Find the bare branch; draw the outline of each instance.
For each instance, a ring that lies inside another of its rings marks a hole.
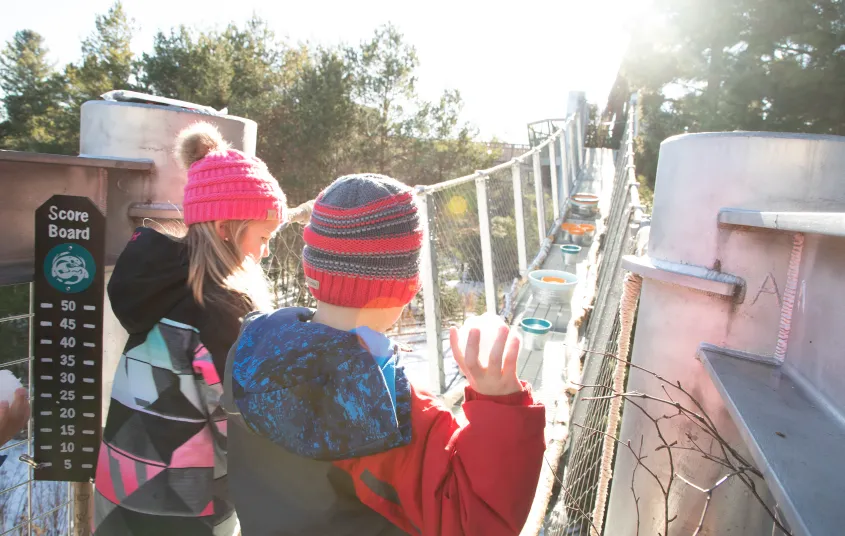
[[[618,445],[626,447],[636,459],[638,465],[642,466],[656,482],[660,488],[662,493],[666,496],[666,490],[660,478],[647,466],[641,461],[646,458],[643,456],[639,456],[630,445],[630,444],[622,442],[614,436],[603,431],[593,428],[581,425],[577,423],[571,423],[575,426],[587,431],[607,437],[613,441]]]
[[[639,500],[640,500],[636,493],[634,485],[637,468],[640,466],[637,463],[632,470],[631,485],[631,491],[634,499],[636,515],[637,515],[636,531],[637,531],[635,536],[639,536],[640,521]],[[641,440],[639,450],[639,456],[642,457],[642,451],[644,439],[644,436],[641,436]]]
[[[695,536],[700,535],[709,507],[713,491],[733,477],[738,478],[749,490],[772,519],[775,526],[784,533],[791,535],[757,491],[753,477],[762,478],[762,474],[722,437],[714,422],[697,399],[678,382],[671,382],[658,374],[609,353],[579,349],[578,350],[611,358],[630,368],[646,373],[659,381],[666,398],[662,398],[639,392],[618,392],[606,385],[581,385],[574,383],[580,390],[591,388],[610,394],[599,396],[582,397],[581,400],[608,400],[620,398],[639,409],[643,416],[653,423],[660,444],[654,451],[665,450],[669,459],[669,476],[666,484],[642,461],[647,458],[642,453],[644,439],[641,435],[640,451],[636,452],[629,442],[625,443],[617,438],[602,431],[575,423],[579,428],[607,437],[630,451],[636,461],[632,474],[631,487],[637,513],[637,531],[639,535],[639,499],[634,486],[637,469],[641,467],[656,481],[664,497],[664,534],[669,535],[669,523],[677,519],[677,515],[669,517],[669,497],[675,477],[707,495]],[[694,452],[714,463],[727,469],[728,473],[708,489],[701,488],[675,472],[673,450]],[[668,442],[660,427],[660,422],[669,420],[682,415],[693,425],[711,438],[711,448],[706,453],[688,432],[685,436],[692,446],[679,445],[677,441]],[[667,405],[675,409],[678,413],[668,413],[655,417],[642,404],[642,400]],[[696,409],[687,408],[670,393],[670,389],[681,393]],[[721,456],[713,453],[713,443],[718,445]]]

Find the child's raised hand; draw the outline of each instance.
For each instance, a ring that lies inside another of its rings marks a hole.
[[[454,327],[450,328],[450,341],[453,354],[459,367],[468,380],[470,387],[478,393],[483,395],[494,396],[506,395],[522,391],[522,386],[518,379],[516,370],[520,346],[520,340],[516,337],[508,338],[510,329],[505,325],[500,325],[488,356],[479,356],[480,351],[481,331],[477,328],[471,328],[468,333],[465,352],[460,346],[460,339],[458,329]]]
[[[5,400],[0,403],[0,445],[4,444],[10,440],[27,425],[30,415],[30,405],[27,399],[27,391],[22,388],[18,388],[14,394],[14,399],[11,405]]]

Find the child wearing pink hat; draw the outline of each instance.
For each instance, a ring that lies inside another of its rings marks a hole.
[[[286,219],[285,196],[263,161],[230,148],[214,126],[201,122],[185,130],[177,139],[177,155],[188,170],[183,205],[187,234],[179,239],[148,228],[138,228],[118,260],[107,288],[113,311],[130,336],[116,371],[96,472],[94,531],[103,536],[179,535],[184,536],[232,536],[238,528],[238,520],[228,494],[226,451],[227,433],[226,416],[220,405],[221,383],[227,352],[237,337],[243,316],[250,311],[271,308],[268,286],[259,262],[269,254],[269,240]]]

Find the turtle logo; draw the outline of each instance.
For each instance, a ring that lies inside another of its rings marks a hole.
[[[77,244],[60,244],[52,249],[48,254],[44,263],[44,274],[51,286],[64,293],[75,293],[83,291],[88,288],[93,281],[96,268],[92,255],[83,247]]]

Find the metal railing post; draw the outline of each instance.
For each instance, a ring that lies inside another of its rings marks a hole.
[[[573,120],[571,129],[570,142],[571,154],[573,155],[572,162],[572,168],[575,175],[575,181],[577,181],[580,172],[579,163],[578,153],[577,122],[577,117]]]
[[[488,207],[488,201],[487,176],[482,175],[476,179],[477,202],[478,206],[480,239],[482,258],[483,273],[487,312],[496,313],[496,297],[492,253],[492,242],[491,231]]]
[[[553,213],[553,221],[558,220],[560,213],[560,201],[558,195],[558,177],[556,159],[556,152],[555,150],[556,140],[553,140],[548,146],[548,152],[550,167],[550,178]]]
[[[560,172],[560,183],[561,187],[560,191],[564,204],[570,195],[570,169],[569,165],[571,158],[567,146],[567,138],[566,133],[567,127],[566,123],[560,133],[560,155],[561,159]]]
[[[579,111],[576,117],[577,127],[576,150],[577,164],[579,169],[583,169],[584,165],[584,158],[585,126],[583,110],[579,107]]]
[[[512,177],[514,197],[515,221],[517,242],[518,258],[518,263],[520,274],[525,275],[527,268],[527,256],[524,215],[522,186],[521,181],[521,162],[514,162],[512,169]]]
[[[439,275],[437,265],[435,219],[430,194],[425,192],[418,196],[418,208],[422,219],[425,223],[423,240],[420,259],[421,274],[425,320],[425,326],[430,375],[434,394],[442,394],[446,388],[443,350],[441,337],[442,327],[440,309]]]
[[[637,113],[638,97],[638,93],[634,93],[630,100],[629,108],[630,126],[629,131],[630,129],[631,138],[636,138],[638,134],[638,127],[639,125]]]
[[[539,152],[537,152],[532,155],[535,192],[538,223],[539,242],[541,245],[546,235],[542,181],[542,172]]]

